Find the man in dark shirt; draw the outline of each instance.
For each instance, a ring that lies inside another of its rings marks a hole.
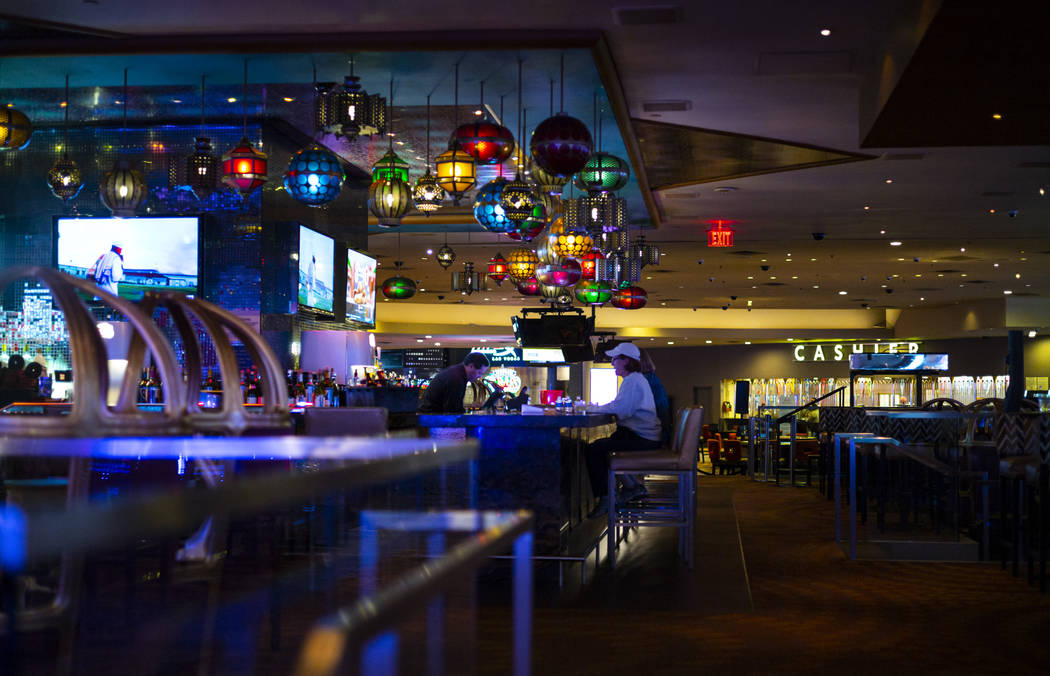
[[[465,357],[462,363],[447,367],[432,378],[428,386],[424,391],[418,409],[418,413],[445,413],[460,414],[464,412],[463,400],[468,382],[483,378],[489,367],[489,363],[485,355],[473,351]]]

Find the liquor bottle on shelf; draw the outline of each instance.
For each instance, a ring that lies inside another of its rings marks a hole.
[[[142,369],[138,391],[138,403],[148,403],[148,378],[147,369]]]
[[[152,365],[148,368],[147,375],[147,399],[148,403],[163,403],[162,390],[160,380],[157,375],[156,368]]]
[[[245,370],[241,369],[239,373],[240,386],[241,398],[242,403],[247,403],[247,386],[246,379]]]
[[[253,369],[249,372],[246,387],[246,404],[256,404],[260,403],[260,393],[258,380],[258,376],[253,367]]]

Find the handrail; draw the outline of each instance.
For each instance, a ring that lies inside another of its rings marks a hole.
[[[846,389],[846,386],[843,386],[794,409],[788,413],[778,418],[778,424],[786,421],[799,412],[815,405],[819,402]]]

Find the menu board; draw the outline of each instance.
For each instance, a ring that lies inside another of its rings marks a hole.
[[[346,320],[374,326],[375,318],[376,259],[356,251],[347,249]]]
[[[334,239],[300,225],[299,242],[299,266],[298,301],[299,305],[309,307],[329,313],[333,312],[334,280],[333,258],[334,254]]]

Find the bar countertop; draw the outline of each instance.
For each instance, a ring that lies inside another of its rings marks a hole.
[[[439,427],[492,427],[542,429],[559,428],[586,428],[612,424],[616,418],[609,414],[594,414],[523,415],[517,414],[418,414],[419,426],[428,428]]]

